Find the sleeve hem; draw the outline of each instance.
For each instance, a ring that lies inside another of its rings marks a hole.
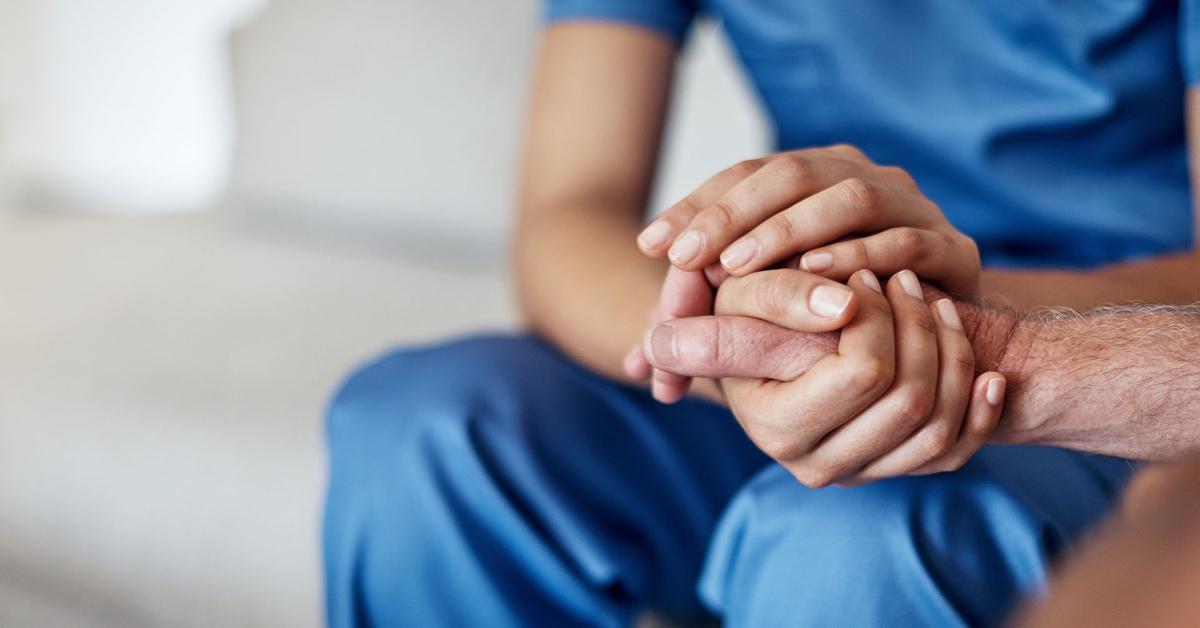
[[[592,21],[621,23],[648,29],[666,36],[679,44],[685,39],[694,18],[693,13],[665,13],[644,0],[635,0],[636,4],[620,4],[583,0],[570,0],[548,3],[544,15],[545,24],[578,21]]]

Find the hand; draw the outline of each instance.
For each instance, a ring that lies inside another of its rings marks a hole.
[[[788,152],[740,163],[714,176],[646,227],[637,240],[642,251],[655,258],[669,257],[671,263],[685,270],[698,270],[718,261],[735,277],[773,266],[800,253],[799,268],[843,282],[853,273],[864,268],[887,277],[906,267],[952,294],[969,299],[977,295],[980,269],[979,254],[972,239],[953,228],[934,203],[923,195],[911,177],[901,168],[876,165],[858,150],[848,145]]]
[[[858,299],[857,316],[842,330],[836,351],[813,361],[827,337],[804,334],[806,319],[792,315],[790,294],[808,292],[820,278],[797,270],[775,270],[726,281],[716,296],[717,316],[685,319],[659,325],[648,334],[644,351],[653,366],[682,375],[720,377],[730,406],[752,440],[807,486],[859,483],[896,475],[930,473],[958,469],[984,442],[1001,415],[1006,379],[994,371],[975,376],[974,355],[954,303],[946,298],[928,306],[915,275],[905,270],[888,282],[886,297],[870,271],[855,273],[848,284]],[[800,342],[808,344],[807,350],[796,351]]]
[[[713,314],[714,292],[729,276],[719,265],[713,265],[701,271],[685,271],[673,266],[669,268],[662,290],[659,303],[650,314],[650,327],[675,319],[703,316]],[[793,301],[789,315],[793,323],[810,332],[822,332],[840,329],[853,318],[857,304],[854,292],[834,281],[813,277],[812,281],[804,285],[803,290],[789,293],[788,297]],[[691,378],[664,370],[652,368],[645,356],[643,346],[640,342],[626,355],[623,366],[626,375],[636,381],[651,380],[652,395],[660,402],[670,404],[679,401],[689,390]]]
[[[673,266],[668,269],[660,295],[659,302],[649,315],[649,324],[651,328],[660,323],[679,318],[708,315],[712,313],[715,288],[726,275],[718,266],[709,267],[713,274],[711,280],[703,271],[685,271]],[[639,382],[650,379],[652,396],[660,402],[668,404],[676,403],[686,395],[691,385],[691,378],[652,368],[644,355],[641,342],[630,349],[623,362],[623,369],[630,378]]]

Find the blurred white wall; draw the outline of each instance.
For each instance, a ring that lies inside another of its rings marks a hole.
[[[461,0],[274,0],[262,11],[265,0],[0,0],[0,206],[59,207],[116,213],[156,213],[210,206],[223,195],[244,214],[325,234],[332,231],[431,248],[499,255],[512,211],[515,166],[527,79],[542,2]],[[686,52],[653,208],[659,209],[721,167],[766,150],[766,132],[734,61],[713,24],[701,27]],[[233,36],[231,60],[229,34],[238,24],[250,24]]]
[[[0,167],[8,204],[57,206],[114,212],[158,212],[205,207],[213,202],[226,186],[232,130],[225,37],[234,24],[263,2],[258,0],[0,0]]]
[[[217,212],[123,220],[73,215],[0,217],[0,626],[115,627],[320,626],[319,512],[324,484],[321,414],[331,389],[355,361],[397,343],[421,342],[459,330],[515,324],[503,264],[462,262],[462,257],[499,254],[512,208],[514,161],[537,11],[537,0],[275,0],[232,39],[238,139],[230,197],[240,215],[256,216],[274,228],[255,231]],[[207,203],[223,179],[229,136],[221,36],[256,0],[0,0],[0,173],[20,201],[115,211],[159,212]],[[654,207],[659,209],[718,169],[766,149],[766,131],[722,40],[709,25],[700,31],[685,56]],[[387,254],[275,236],[283,226],[386,238]],[[418,244],[438,257],[403,255]]]
[[[239,212],[272,222],[299,225],[319,233],[334,231],[458,255],[495,256],[502,250],[512,210],[518,143],[541,3],[536,0],[489,2],[477,0],[275,0],[254,22],[234,37],[235,89],[239,132],[230,202]],[[709,23],[699,30],[686,53],[653,208],[659,209],[728,164],[766,151],[767,135],[755,104],[721,36]]]

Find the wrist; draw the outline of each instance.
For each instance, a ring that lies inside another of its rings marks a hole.
[[[975,352],[977,374],[993,371],[1003,374],[1007,380],[1004,411],[991,438],[992,442],[1014,444],[1029,444],[1038,442],[1048,420],[1055,413],[1050,403],[1055,397],[1040,376],[1038,349],[1044,344],[1045,322],[1009,308],[958,303],[965,330]]]

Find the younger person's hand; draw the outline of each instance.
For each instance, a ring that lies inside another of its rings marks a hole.
[[[957,297],[972,298],[978,293],[980,262],[975,242],[949,224],[937,205],[923,195],[910,175],[900,168],[877,165],[852,146],[837,146],[788,152],[742,163],[720,172],[648,225],[638,237],[639,248],[650,257],[668,257],[672,264],[684,270],[699,270],[718,261],[734,277],[775,266],[791,257],[801,255],[798,268],[843,282],[859,269],[867,269],[886,277],[906,268]]]
[[[810,334],[812,319],[792,313],[790,292],[807,292],[819,278],[796,270],[775,270],[725,282],[718,295],[715,316],[683,319],[658,325],[646,336],[645,353],[654,367],[684,375],[720,378],[729,406],[752,440],[807,486],[823,486],[830,483],[859,483],[892,476],[947,471],[961,466],[983,444],[1001,417],[1006,381],[999,372],[976,374],[973,351],[954,303],[943,298],[928,306],[916,276],[908,270],[894,275],[884,290],[870,271],[857,272],[848,283],[856,295],[857,313],[842,330],[835,349],[825,335]]]

